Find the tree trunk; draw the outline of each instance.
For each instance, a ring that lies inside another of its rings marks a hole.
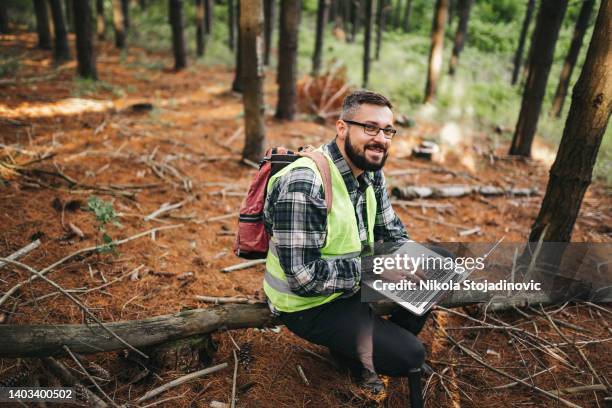
[[[328,21],[329,22],[334,22],[336,17],[336,2],[339,0],[330,0],[329,8]]]
[[[570,47],[563,66],[553,102],[551,111],[551,115],[560,118],[572,73],[581,48],[584,36],[587,29],[594,5],[595,0],[584,0],[581,7],[580,13],[577,20]]]
[[[10,33],[9,22],[6,2],[2,2],[1,4],[0,2],[0,34],[6,34]]]
[[[113,25],[115,33],[115,46],[120,49],[124,49],[126,46],[126,32],[124,20],[124,14],[122,8],[122,0],[112,0],[113,10]]]
[[[301,9],[301,0],[285,0],[281,2],[280,15],[278,58],[278,99],[275,117],[279,119],[293,120],[295,115],[297,102],[296,98],[297,66],[298,37]]]
[[[227,0],[228,14],[228,45],[230,50],[234,51],[236,42],[235,39],[236,26],[235,9],[234,0]]]
[[[53,19],[54,32],[55,36],[54,43],[54,58],[56,62],[60,62],[68,60],[71,58],[70,50],[69,48],[67,34],[61,0],[49,0],[49,3]]]
[[[203,57],[205,50],[205,26],[204,17],[205,11],[204,4],[204,0],[195,0],[196,10],[195,16],[196,32],[196,53],[198,57]]]
[[[410,28],[410,20],[412,12],[413,2],[413,0],[407,0],[407,2],[404,10],[403,21],[403,25],[402,23],[404,33],[405,33],[409,32]]]
[[[50,29],[49,24],[49,18],[46,0],[34,0],[34,6],[36,18],[36,24],[38,39],[38,48],[48,50],[52,49],[52,42]]]
[[[363,67],[363,82],[362,87],[367,88],[369,79],[370,61],[371,36],[372,24],[373,0],[365,0],[365,4],[364,15],[365,19],[364,44]]]
[[[473,0],[459,0],[458,6],[460,9],[460,13],[459,22],[455,36],[453,49],[449,69],[449,73],[452,77],[455,73],[459,58],[460,53],[462,52],[467,36],[467,31],[471,8]]]
[[[74,5],[73,7],[74,0],[65,0],[64,2],[66,21],[67,32],[74,33],[74,15],[73,11],[74,9]]]
[[[97,34],[98,40],[104,40],[106,32],[106,25],[104,5],[104,0],[96,0],[97,22]]]
[[[350,0],[350,10],[351,30],[350,35],[346,37],[348,38],[350,43],[354,42],[355,40],[359,25],[359,17],[360,9],[361,5],[360,0]]]
[[[237,2],[235,12],[235,21],[239,24],[236,24],[237,30],[237,41],[236,54],[235,74],[234,79],[232,85],[232,91],[241,93],[243,91],[242,64],[242,43],[241,39],[242,35],[241,30],[239,25],[241,9],[241,0],[236,0]]]
[[[139,0],[139,4],[141,9],[144,10],[146,9],[148,5],[146,0]]]
[[[96,57],[94,41],[93,8],[90,0],[76,0],[73,2],[74,12],[74,17],[76,38],[77,58],[78,63],[77,70],[80,77],[96,80],[98,79],[96,64]]]
[[[187,66],[186,51],[184,32],[183,0],[169,0],[169,18],[172,31],[172,41],[175,64],[174,70],[176,71],[183,69]]]
[[[275,0],[264,0],[264,65],[268,66],[270,62],[270,57],[275,16]]]
[[[533,47],[529,62],[529,71],[523,94],[521,109],[516,127],[509,154],[530,157],[531,153],[531,147],[537,127],[537,123],[546,89],[546,85],[553,59],[555,45],[558,37],[560,27],[568,4],[568,0],[542,0],[538,14],[532,41]]]
[[[376,26],[376,32],[375,55],[375,60],[379,60],[380,55],[380,51],[382,43],[382,35],[384,28],[385,22],[384,24],[385,18],[385,0],[377,0]]]
[[[213,19],[214,9],[214,5],[212,0],[204,0],[205,14],[205,26],[206,34],[210,35],[212,32]]]
[[[195,309],[168,315],[164,315],[138,320],[105,323],[107,327],[132,346],[140,349],[198,335],[206,334],[221,330],[231,330],[247,328],[263,328],[281,324],[270,313],[268,306],[264,302],[255,304],[235,304],[214,306],[202,309]],[[66,354],[62,346],[66,345],[74,352],[85,354],[114,351],[127,348],[124,344],[96,325],[0,325],[0,358],[15,358],[57,356]],[[489,302],[493,292],[473,291],[453,291],[449,297],[440,302],[441,306],[450,308]],[[552,301],[545,292],[529,293],[525,299],[519,298],[498,299],[498,302],[506,302],[510,304],[523,305],[527,301],[531,304],[548,304]],[[372,305],[377,315],[388,315],[399,306],[389,302],[380,302]]]
[[[523,53],[526,39],[529,27],[532,17],[535,6],[535,0],[528,0],[525,16],[520,34],[519,42],[514,58],[514,65],[512,75],[512,85],[515,85],[517,81],[519,72],[522,64]]]
[[[126,33],[128,32],[131,24],[130,23],[130,17],[129,10],[130,0],[121,0],[121,8],[123,16],[123,20],[124,28]]]
[[[265,109],[263,89],[264,79],[263,61],[260,48],[256,45],[263,41],[263,13],[262,0],[241,1],[240,20],[240,30],[241,52],[243,53],[242,74],[244,85],[243,99],[245,127],[245,143],[242,155],[243,159],[248,159],[254,162],[259,162],[263,156],[265,144],[265,136],[264,117]],[[296,10],[299,12],[300,0],[283,0],[282,7],[296,6]],[[296,33],[298,21],[294,21]]]
[[[424,102],[428,103],[432,102],[435,96],[437,84],[442,65],[444,33],[445,25],[447,20],[448,6],[448,0],[437,0],[434,13],[431,37],[431,45],[429,57],[427,82],[426,85]]]
[[[312,62],[312,75],[315,76],[320,73],[322,56],[323,50],[324,37],[325,29],[327,25],[327,19],[329,3],[329,0],[319,0],[318,4],[316,28],[315,47]]]
[[[573,90],[572,101],[555,161],[551,169],[546,192],[540,211],[532,227],[529,241],[537,241],[545,228],[544,241],[553,242],[570,242],[573,228],[585,193],[591,181],[592,173],[597,156],[612,110],[612,69],[610,57],[612,53],[612,0],[602,0],[587,55],[579,78]]]
[[[349,24],[351,20],[351,1],[353,0],[342,0],[342,4],[343,24],[343,31],[344,31],[347,42],[349,41],[348,37],[349,29]]]
[[[399,28],[401,24],[401,18],[402,12],[401,14],[402,6],[402,0],[397,0],[393,18],[393,24],[394,28]]]

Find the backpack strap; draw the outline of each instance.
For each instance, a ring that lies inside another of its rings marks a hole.
[[[321,173],[324,190],[326,207],[327,207],[327,214],[330,214],[332,206],[333,197],[331,177],[329,162],[325,156],[322,152],[308,149],[303,149],[297,153],[298,155],[309,158],[314,161],[320,173]]]

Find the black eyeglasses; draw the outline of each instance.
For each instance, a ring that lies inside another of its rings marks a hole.
[[[345,120],[343,121],[350,124],[357,125],[363,127],[364,133],[370,136],[377,136],[382,129],[385,139],[392,139],[397,132],[397,130],[392,128],[381,128],[377,126],[370,124],[358,122],[350,120]]]

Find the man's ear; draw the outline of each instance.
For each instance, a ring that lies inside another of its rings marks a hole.
[[[344,140],[346,131],[348,126],[347,125],[344,121],[340,119],[336,121],[336,132],[339,140]]]

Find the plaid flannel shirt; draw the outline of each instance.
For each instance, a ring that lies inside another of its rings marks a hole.
[[[265,228],[275,237],[279,260],[292,291],[300,296],[315,296],[343,292],[349,296],[358,290],[361,277],[361,265],[360,258],[326,260],[321,258],[321,249],[325,246],[327,231],[327,213],[321,179],[310,168],[296,168],[279,178],[267,195],[264,210]],[[355,211],[361,243],[367,244],[366,187],[373,186],[377,202],[377,209],[374,228],[374,241],[404,241],[410,239],[401,221],[392,208],[387,191],[383,171],[365,172],[356,178],[341,153],[334,139],[323,147],[333,161],[340,172],[347,187]]]

